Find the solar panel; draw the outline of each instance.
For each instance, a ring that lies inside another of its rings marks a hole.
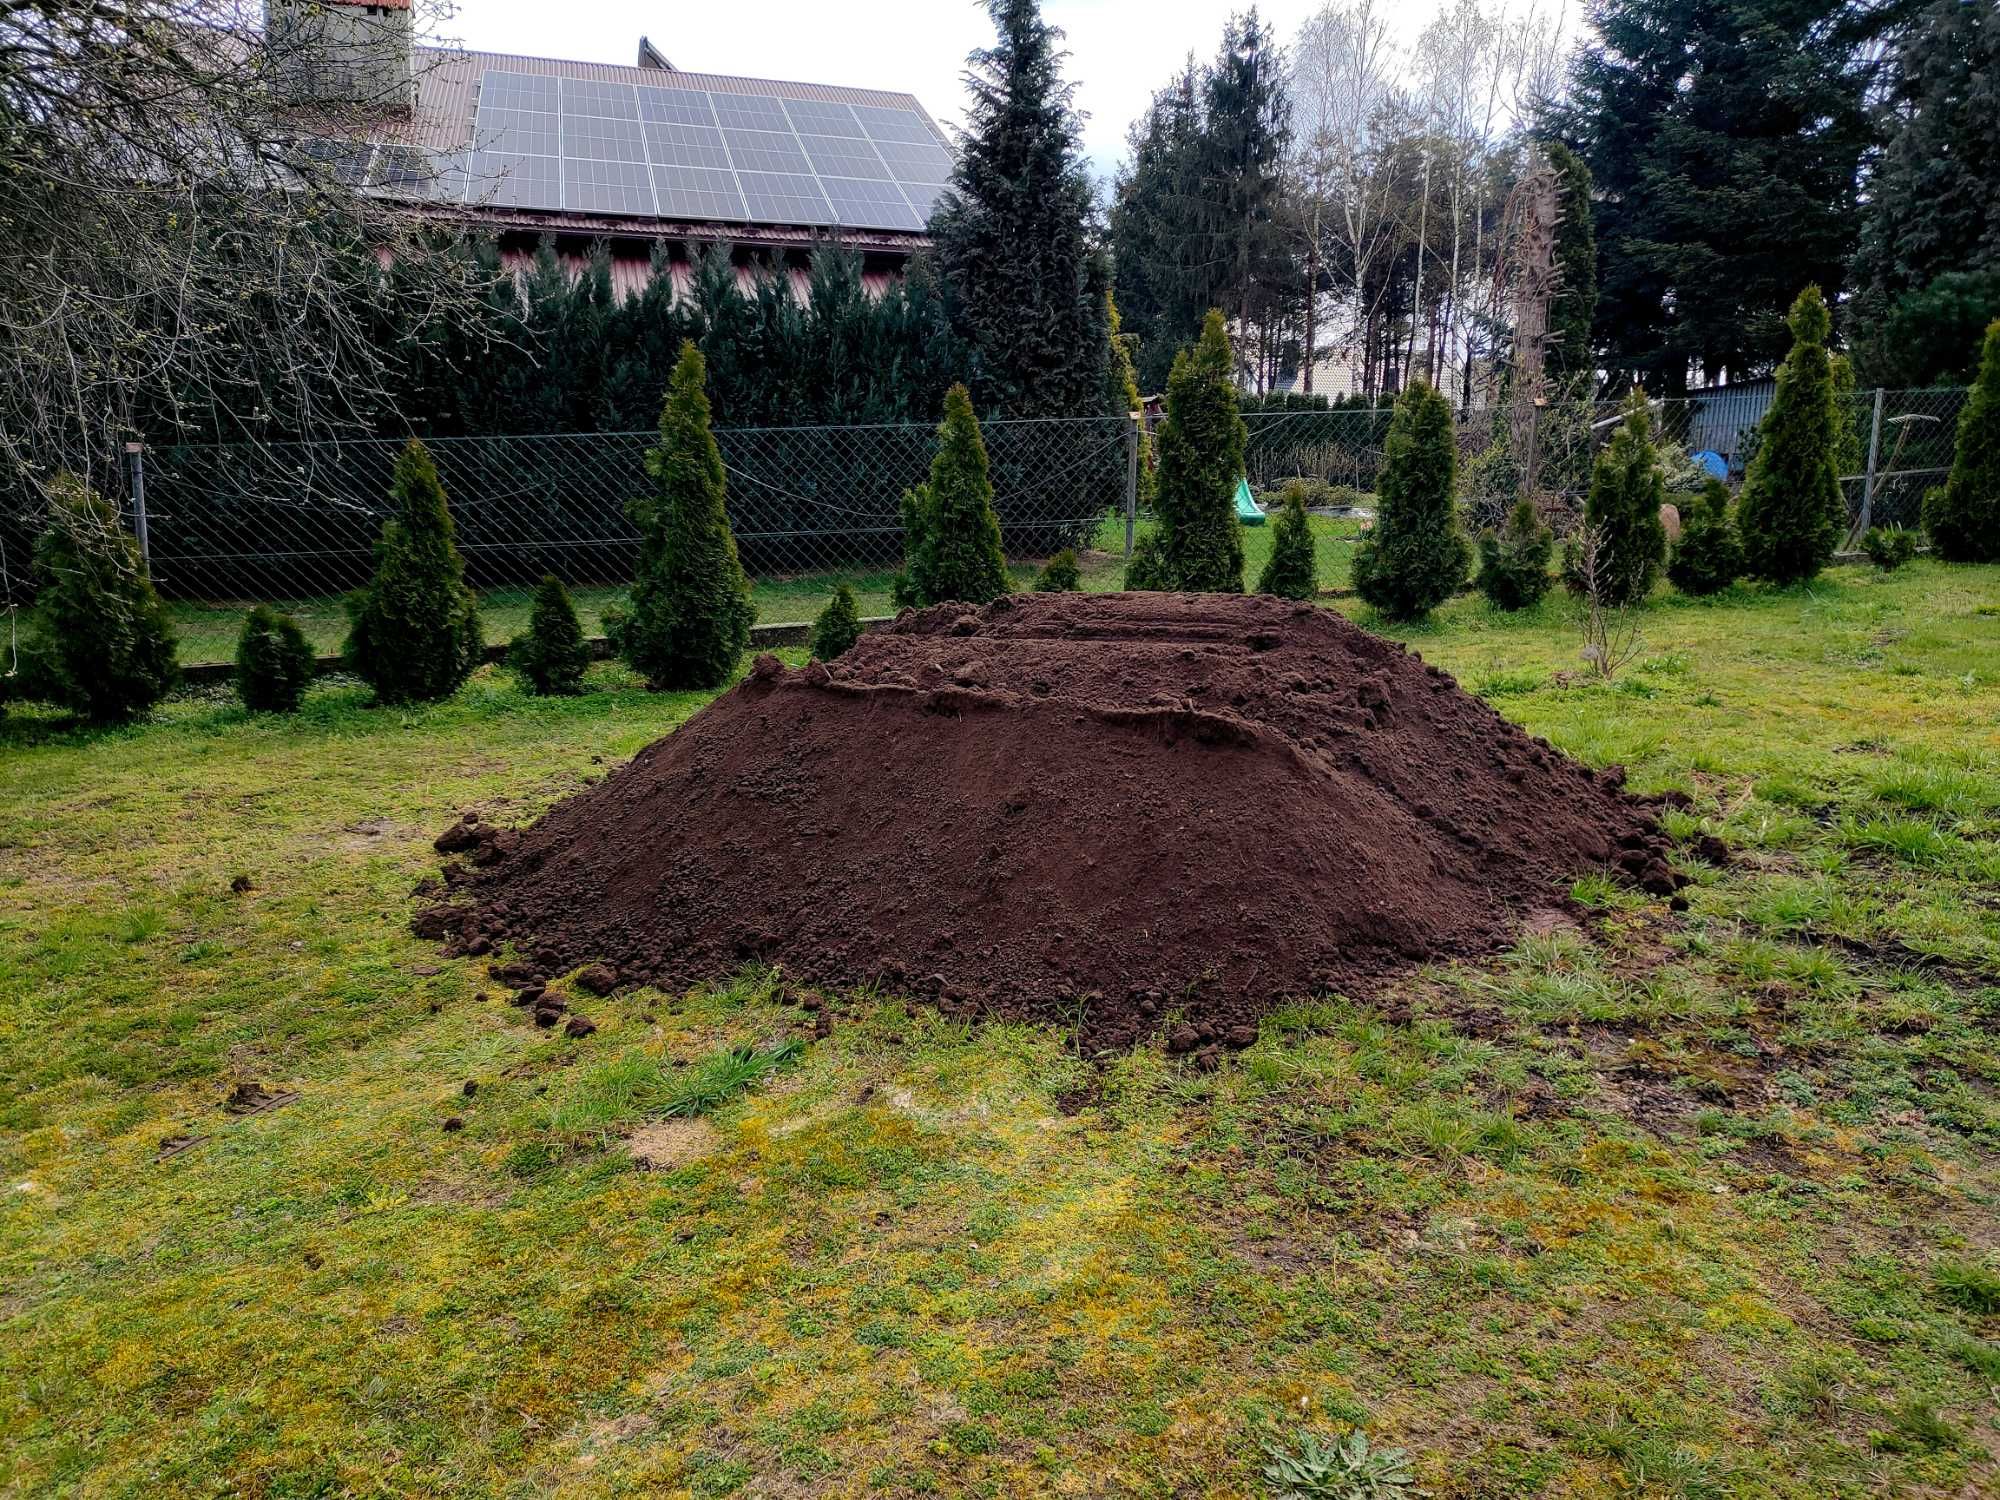
[[[920,230],[952,166],[952,158],[936,129],[914,110],[758,93],[735,93],[491,69],[482,75],[470,162],[456,156],[434,173],[435,191],[422,187],[427,165],[413,156],[375,167],[379,191],[511,207],[608,215],[895,230]]]

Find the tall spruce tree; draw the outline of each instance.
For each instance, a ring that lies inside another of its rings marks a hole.
[[[1584,510],[1584,524],[1596,533],[1596,585],[1600,604],[1614,608],[1642,602],[1654,586],[1667,555],[1667,537],[1660,511],[1666,499],[1664,469],[1653,436],[1650,402],[1642,386],[1629,393],[1623,406],[1622,419],[1609,444],[1595,458]]]
[[[1157,553],[1135,554],[1136,570],[1128,570],[1128,586],[1165,588],[1197,592],[1243,592],[1243,544],[1234,506],[1235,490],[1242,474],[1246,432],[1237,402],[1230,347],[1220,310],[1209,311],[1198,344],[1178,354],[1168,384],[1166,417],[1158,433],[1158,466],[1155,496]]]
[[[455,543],[455,529],[433,460],[423,444],[412,439],[403,450],[392,473],[391,496],[395,513],[385,522],[375,550],[375,571],[366,586],[347,601],[351,627],[343,650],[348,668],[370,684],[384,704],[442,700],[456,691],[479,665],[485,645],[475,597],[464,581],[464,565]]]
[[[1542,146],[1556,174],[1561,218],[1556,233],[1555,260],[1559,273],[1559,288],[1548,313],[1552,342],[1547,361],[1550,376],[1564,386],[1594,373],[1596,366],[1591,340],[1598,299],[1598,270],[1590,169],[1582,158],[1560,142],[1547,142]]]
[[[1959,562],[2000,562],[2000,319],[1986,329],[1978,377],[1958,423],[1953,465],[1946,485],[1927,496],[1923,511],[1924,524],[1940,557]]]
[[[1202,176],[1206,137],[1201,76],[1191,59],[1179,75],[1155,95],[1146,114],[1132,126],[1128,139],[1130,158],[1114,184],[1110,214],[1110,239],[1120,310],[1132,330],[1137,378],[1146,392],[1163,389],[1178,351],[1198,338],[1203,317],[1214,301],[1214,268],[1205,259],[1201,237],[1190,232],[1190,220],[1203,200]]]
[[[903,495],[902,506],[906,543],[905,571],[895,581],[894,596],[898,607],[923,607],[951,600],[983,604],[1011,590],[990,479],[988,456],[966,386],[954,385],[947,395],[928,481]]]
[[[1901,35],[1893,52],[1884,110],[1887,139],[1880,163],[1869,179],[1869,200],[1854,271],[1862,295],[1859,316],[1848,320],[1868,383],[1908,385],[1969,378],[1976,363],[1980,329],[2000,312],[2000,127],[2000,11],[1989,3],[1925,0],[1920,11]]]
[[[1456,437],[1452,407],[1426,380],[1413,381],[1397,398],[1384,447],[1383,463],[1377,487],[1377,514],[1373,529],[1363,536],[1353,558],[1353,579],[1359,597],[1393,620],[1419,619],[1451,596],[1465,580],[1472,556],[1458,521],[1456,501]]]
[[[1774,401],[1760,424],[1758,446],[1749,466],[1738,507],[1738,527],[1748,573],[1786,585],[1812,578],[1832,559],[1846,516],[1836,465],[1839,438],[1831,362],[1826,345],[1831,320],[1819,287],[1810,285],[1795,299],[1789,320],[1794,342],[1778,371]]]
[[[953,301],[955,320],[977,353],[980,408],[1013,417],[1068,416],[1100,410],[1109,348],[1104,297],[1109,272],[1090,242],[1095,206],[1072,102],[1074,86],[1061,77],[1060,31],[1043,21],[1037,0],[987,0],[998,35],[995,46],[973,53],[967,78],[971,95],[960,157],[929,225],[936,259]]]
[[[608,631],[619,654],[656,690],[715,688],[727,682],[737,665],[756,615],[727,515],[725,471],[711,428],[711,411],[705,389],[706,365],[699,348],[686,342],[671,379],[659,423],[660,440],[649,461],[655,492],[632,502],[632,512],[642,540],[629,613],[610,623]]]
[[[1199,230],[1207,244],[1202,258],[1217,267],[1216,301],[1240,330],[1268,317],[1272,297],[1290,289],[1288,239],[1279,220],[1284,157],[1290,141],[1289,105],[1283,88],[1284,60],[1275,36],[1253,7],[1227,21],[1220,49],[1206,76],[1202,162],[1204,189],[1200,217],[1185,227]]]
[[[1592,176],[1601,280],[1595,339],[1606,366],[1670,397],[1685,394],[1690,369],[1742,371],[1769,366],[1786,347],[1781,313],[1803,279],[1838,288],[1855,243],[1860,168],[1875,139],[1866,101],[1874,75],[1874,45],[1897,7],[1856,5],[1852,0],[1594,0],[1589,13],[1598,43],[1576,52],[1566,101],[1548,111],[1547,124],[1583,158]]]

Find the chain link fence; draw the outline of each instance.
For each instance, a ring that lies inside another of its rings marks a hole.
[[[295,614],[319,651],[336,652],[346,632],[343,597],[366,580],[384,517],[399,441],[326,441],[302,443],[158,446],[134,464],[127,516],[142,536],[153,577],[175,613],[184,663],[229,660],[244,611],[265,602]],[[841,582],[855,589],[863,615],[886,614],[903,544],[899,497],[927,478],[937,439],[932,424],[718,430],[733,526],[762,624],[811,620]],[[491,640],[503,641],[524,627],[534,583],[550,572],[569,584],[590,632],[630,583],[638,542],[626,505],[652,486],[647,462],[657,434],[638,432],[434,439],[430,443]],[[1127,543],[1151,524],[1138,498],[1135,424],[1113,416],[982,423],[1005,548],[1020,586],[1057,549],[1079,549],[1086,587],[1118,587]],[[1345,583],[1355,539],[1372,514],[1391,413],[1386,409],[1246,412],[1246,479],[1266,504],[1293,478],[1310,482],[1322,540],[1322,583]],[[1915,526],[1924,492],[1945,480],[1964,390],[1864,391],[1842,400],[1840,466],[1852,523]],[[1653,403],[1673,490],[1698,487],[1708,464],[1741,479],[1774,390],[1765,386]],[[1551,403],[1537,423],[1542,488],[1561,505],[1581,506],[1593,456],[1619,424],[1618,402]],[[1515,491],[1504,411],[1478,408],[1457,421],[1466,520],[1474,529],[1499,522]],[[17,514],[0,526],[9,602],[25,601],[32,517]],[[1245,533],[1254,577],[1264,533]]]

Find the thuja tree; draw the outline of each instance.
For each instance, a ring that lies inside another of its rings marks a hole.
[[[249,612],[239,637],[236,658],[236,679],[240,700],[253,712],[289,713],[297,710],[316,668],[315,654],[296,620],[261,604]]]
[[[898,607],[922,607],[952,599],[983,604],[1009,591],[1010,585],[989,474],[988,456],[966,386],[959,384],[949,390],[928,481],[903,495],[902,508],[906,542],[905,570],[894,582],[894,598]]]
[[[1610,442],[1595,460],[1584,510],[1584,525],[1596,534],[1599,557],[1596,583],[1606,606],[1619,607],[1639,602],[1651,591],[1666,559],[1667,538],[1660,512],[1665,500],[1665,473],[1653,438],[1650,404],[1642,388],[1634,388],[1625,402],[1622,419]]]
[[[1306,503],[1305,485],[1295,481],[1285,487],[1280,512],[1272,527],[1272,553],[1257,581],[1256,592],[1297,600],[1311,600],[1316,596],[1318,585],[1314,545]]]
[[[1455,499],[1456,446],[1452,411],[1446,399],[1425,380],[1413,380],[1397,399],[1387,435],[1377,489],[1377,518],[1357,548],[1353,563],[1354,586],[1362,599],[1393,620],[1418,619],[1449,598],[1466,579],[1471,552],[1459,524]]]
[[[578,693],[590,661],[590,651],[570,595],[561,581],[553,575],[545,575],[539,584],[532,607],[528,630],[510,643],[507,662],[537,695],[566,696]]]
[[[812,631],[811,652],[814,658],[823,661],[832,660],[843,655],[857,643],[862,633],[857,600],[851,587],[843,583],[838,585],[832,598],[816,618]]]
[[[1841,533],[1844,509],[1837,473],[1838,424],[1827,339],[1831,320],[1818,286],[1808,286],[1794,302],[1789,319],[1794,344],[1777,372],[1776,398],[1763,420],[1738,507],[1738,524],[1747,572],[1783,585],[1812,578],[1831,560]]]
[[[57,476],[48,486],[49,524],[36,543],[34,561],[39,587],[23,651],[23,680],[15,689],[25,696],[46,697],[94,723],[126,722],[144,715],[176,684],[175,636],[134,541],[121,524],[116,508],[72,475]]]
[[[1711,478],[1682,508],[1682,530],[1668,566],[1669,580],[1683,593],[1700,597],[1721,591],[1741,576],[1743,571],[1742,549],[1730,511],[1730,495],[1723,481]]]
[[[396,462],[390,491],[395,508],[376,545],[374,574],[367,585],[349,599],[350,632],[343,651],[349,668],[370,684],[384,704],[437,700],[450,696],[477,667],[483,654],[483,634],[474,596],[464,582],[464,564],[455,544],[453,524],[434,463],[422,443],[412,439]]]
[[[1946,485],[1926,496],[1922,519],[1938,554],[1946,560],[1962,562],[2000,561],[2000,320],[1986,329],[1978,376],[1958,424],[1954,462]]]
[[[712,434],[704,357],[692,341],[686,341],[673,372],[659,422],[659,444],[648,458],[655,491],[634,501],[630,511],[642,539],[629,610],[609,623],[608,630],[618,654],[656,690],[714,689],[729,679],[747,642],[755,612],[727,514],[725,475],[720,452]]]
[[[1516,611],[1533,607],[1546,595],[1553,582],[1550,566],[1554,548],[1554,533],[1540,518],[1532,499],[1520,497],[1502,529],[1484,531],[1479,540],[1478,586],[1491,603],[1502,611]]]
[[[1037,575],[1033,587],[1035,592],[1075,592],[1081,589],[1081,575],[1075,550],[1066,548],[1051,556]]]
[[[1158,520],[1156,548],[1128,569],[1127,587],[1155,587],[1200,592],[1242,592],[1244,563],[1240,530],[1234,508],[1235,489],[1244,470],[1245,431],[1232,376],[1232,356],[1220,311],[1209,311],[1198,343],[1176,356],[1168,384],[1166,417],[1158,433],[1155,504]]]

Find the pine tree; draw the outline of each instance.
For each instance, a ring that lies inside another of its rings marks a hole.
[[[989,475],[988,456],[966,387],[957,384],[946,394],[944,415],[928,481],[903,495],[902,508],[906,541],[906,564],[893,589],[897,607],[924,607],[951,599],[983,604],[1011,590]]]
[[[1532,608],[1546,595],[1554,580],[1549,570],[1554,548],[1554,533],[1540,518],[1532,499],[1521,497],[1500,531],[1486,530],[1479,539],[1478,585],[1493,606],[1506,612]]]
[[[1831,320],[1818,286],[1809,286],[1796,298],[1789,321],[1795,343],[1778,371],[1776,395],[1759,428],[1759,439],[1738,505],[1738,526],[1748,573],[1785,585],[1809,579],[1830,561],[1839,541],[1846,511],[1835,467],[1838,434],[1827,340]]]
[[[1033,587],[1035,592],[1077,592],[1081,586],[1081,578],[1076,553],[1071,549],[1063,549],[1050,557],[1036,577]]]
[[[606,625],[618,653],[655,690],[709,689],[723,686],[735,670],[756,616],[727,515],[725,475],[720,452],[711,431],[704,356],[689,340],[675,366],[659,422],[660,442],[648,460],[655,484],[654,494],[633,501],[632,516],[642,539],[629,612]]]
[[[812,633],[811,652],[814,659],[830,661],[847,653],[860,639],[862,631],[856,596],[849,585],[842,583],[837,586],[831,599],[816,618]]]
[[[74,476],[63,474],[49,484],[50,523],[37,540],[33,554],[38,585],[23,651],[27,693],[47,697],[94,723],[122,723],[144,716],[176,684],[175,640],[166,609],[155,592],[136,543],[121,525],[117,509]]]
[[[1418,378],[1397,397],[1387,436],[1377,490],[1377,514],[1373,529],[1362,538],[1353,561],[1354,584],[1360,597],[1392,620],[1418,619],[1449,598],[1466,579],[1471,552],[1459,526],[1455,497],[1456,445],[1454,418],[1449,404],[1435,388]]]
[[[1604,606],[1615,608],[1642,602],[1651,591],[1666,560],[1667,538],[1660,512],[1665,502],[1665,475],[1652,434],[1651,407],[1643,388],[1634,388],[1624,404],[1622,420],[1610,442],[1595,460],[1584,510],[1584,524],[1598,534],[1598,585]]]
[[[1168,384],[1166,419],[1159,429],[1155,507],[1158,515],[1157,546],[1163,586],[1193,592],[1242,592],[1244,563],[1240,530],[1235,513],[1235,490],[1242,474],[1246,435],[1232,376],[1232,356],[1220,311],[1209,311],[1198,344],[1178,354]],[[1128,587],[1155,586],[1133,582],[1128,570]]]
[[[1957,562],[2000,562],[2000,320],[1986,329],[1978,377],[1959,419],[1953,465],[1946,486],[1927,495],[1923,509],[1924,525],[1940,558]]]
[[[475,671],[483,656],[483,635],[475,598],[466,584],[446,499],[430,455],[420,442],[412,440],[399,456],[392,475],[391,496],[396,512],[385,524],[375,550],[375,571],[369,583],[347,601],[351,629],[343,651],[348,667],[372,686],[383,703],[394,704],[448,698]]]
[[[560,579],[552,574],[542,577],[532,605],[528,630],[510,642],[507,664],[525,680],[535,694],[549,696],[567,696],[579,693],[590,661],[590,651],[570,595]]]
[[[1683,508],[1681,536],[1674,546],[1668,569],[1669,579],[1679,591],[1692,596],[1707,596],[1728,587],[1744,573],[1743,553],[1731,512],[1731,496],[1723,481],[1711,477]]]
[[[1314,542],[1306,506],[1306,492],[1303,484],[1295,481],[1285,487],[1280,512],[1272,527],[1272,552],[1257,581],[1256,592],[1308,602],[1317,596],[1318,584]]]
[[[1060,32],[1043,21],[1036,0],[987,0],[999,36],[994,47],[974,53],[967,79],[971,94],[960,156],[929,226],[936,260],[952,296],[956,322],[977,353],[981,408],[1013,417],[1068,416],[1099,409],[1108,349],[1104,295],[1109,275],[1091,243],[1094,199],[1072,101],[1074,86],[1060,77]]]
[[[238,693],[246,708],[254,712],[290,713],[297,710],[316,670],[316,655],[295,619],[261,604],[248,612],[238,641],[235,664]]]

